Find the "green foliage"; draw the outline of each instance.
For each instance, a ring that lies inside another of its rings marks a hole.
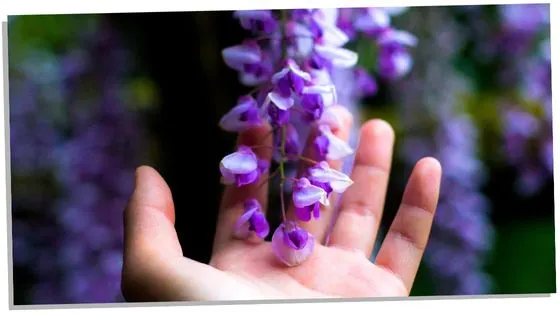
[[[494,259],[489,266],[489,270],[494,277],[496,294],[525,294],[552,293],[556,292],[555,251],[554,220],[542,220],[540,221],[527,221],[512,223],[497,227],[497,238],[493,253]]]
[[[91,28],[95,26],[99,16],[92,14],[70,14],[66,15],[62,14],[58,15],[52,15],[31,15],[9,16],[8,36],[9,40],[10,60],[10,64],[14,64],[24,58],[28,52],[36,50],[45,50],[57,53],[75,44],[75,38],[80,32]]]

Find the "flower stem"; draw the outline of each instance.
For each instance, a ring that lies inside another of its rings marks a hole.
[[[285,152],[286,134],[286,127],[282,125],[281,133],[282,131],[281,140],[281,145],[280,147],[281,157],[279,165],[279,170],[281,179],[280,182],[280,188],[281,208],[284,221],[286,221],[286,212],[284,200],[284,181],[285,183],[284,165],[286,156]]]

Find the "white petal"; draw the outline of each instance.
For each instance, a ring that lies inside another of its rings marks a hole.
[[[343,193],[353,182],[347,175],[341,172],[334,169],[328,168],[324,169],[319,167],[315,167],[310,169],[310,173],[312,178],[324,183],[328,182],[335,193]]]
[[[323,37],[324,44],[331,46],[338,47],[340,47],[348,43],[349,39],[347,35],[341,30],[338,27],[334,26],[326,25],[324,26],[323,27]]]
[[[338,17],[338,9],[324,8],[320,8],[315,14],[323,23],[331,25],[335,25],[337,21]]]
[[[270,92],[267,97],[270,101],[274,103],[279,109],[286,110],[290,109],[294,104],[294,100],[290,97],[286,98],[275,92]]]
[[[326,206],[325,202],[329,203],[327,198],[325,190],[319,187],[310,184],[302,190],[304,192],[295,192],[293,196],[293,201],[295,206],[300,208],[308,206],[318,201]]]
[[[296,23],[293,29],[296,43],[297,50],[300,55],[304,56],[308,56],[312,51],[314,44],[311,31],[304,25],[299,23]]]
[[[334,109],[335,108],[331,106],[329,107],[325,107],[325,108],[321,117],[319,118],[318,123],[323,125],[327,125],[329,128],[333,129],[337,129],[341,127],[342,126],[342,122],[337,113]]]
[[[235,169],[237,174],[244,174],[249,173],[257,169],[258,166],[256,158],[250,154],[238,152],[235,152],[230,154],[223,158],[221,162],[221,166],[228,170]]]
[[[320,70],[312,70],[311,73],[312,76],[314,81],[317,85],[328,85],[332,84],[331,76],[330,75],[328,71],[324,68]]]
[[[322,125],[318,127],[322,133],[326,136],[329,142],[328,148],[327,159],[332,160],[338,160],[350,155],[354,152],[350,146],[346,142],[339,138],[335,136],[327,126]]]
[[[288,63],[288,67],[293,73],[307,81],[311,80],[311,78],[310,74],[306,72],[301,70],[297,64],[292,60],[291,59]]]
[[[315,50],[318,54],[332,62],[333,66],[341,68],[348,68],[352,67],[357,64],[358,59],[358,55],[354,52],[347,49],[341,48],[332,47],[321,45],[315,45]]]

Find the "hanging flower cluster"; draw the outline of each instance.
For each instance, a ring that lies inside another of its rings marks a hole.
[[[252,36],[237,45],[225,48],[222,53],[226,65],[238,72],[240,83],[255,88],[249,93],[240,97],[236,105],[222,117],[219,124],[223,130],[230,132],[241,132],[267,123],[272,127],[273,147],[273,159],[278,165],[278,170],[270,172],[271,164],[257,156],[252,147],[241,145],[232,153],[224,157],[220,164],[223,185],[259,185],[271,177],[263,175],[270,173],[280,175],[280,192],[283,220],[272,236],[272,249],[277,258],[286,265],[293,266],[304,262],[313,253],[315,237],[300,226],[296,220],[305,221],[319,219],[322,210],[330,205],[329,199],[332,193],[342,194],[353,182],[347,175],[330,167],[327,161],[339,160],[353,154],[353,149],[343,140],[337,137],[333,131],[342,126],[335,110],[337,103],[337,89],[331,78],[334,69],[354,69],[355,78],[365,94],[375,92],[378,87],[366,71],[356,66],[358,59],[358,54],[344,47],[359,31],[376,39],[380,47],[379,60],[379,69],[386,77],[395,78],[408,71],[411,63],[406,46],[415,44],[415,38],[407,33],[390,28],[390,15],[397,10],[368,8],[364,9],[327,9],[253,10],[235,11],[233,15]],[[244,212],[239,218],[234,230],[234,235],[240,238],[246,238],[253,234],[263,239],[269,235],[270,227],[258,201],[252,198],[244,202]],[[317,132],[312,134],[311,145],[311,158],[303,157],[303,136],[296,126],[303,123],[314,127]],[[292,202],[297,220],[285,219],[284,183],[290,183],[292,188]],[[287,165],[303,161],[309,167],[297,176],[286,176]]]

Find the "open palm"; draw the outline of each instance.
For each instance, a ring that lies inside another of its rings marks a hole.
[[[394,142],[394,132],[387,123],[379,120],[372,120],[363,125],[351,178],[355,183],[341,196],[332,195],[332,206],[341,197],[336,215],[333,208],[323,209],[320,219],[300,224],[315,236],[317,242],[313,254],[303,263],[294,267],[287,267],[279,263],[272,251],[270,242],[260,241],[250,242],[236,239],[231,236],[233,224],[242,212],[242,201],[248,198],[256,198],[266,210],[268,185],[253,184],[239,188],[229,185],[224,193],[217,226],[212,258],[208,265],[184,257],[174,228],[175,212],[170,189],[156,171],[148,167],[138,168],[136,188],[126,212],[125,221],[125,247],[122,286],[124,296],[129,301],[176,301],[243,300],[394,296],[405,296],[409,294],[428,239],[439,194],[441,171],[439,163],[434,158],[424,158],[417,163],[410,177],[398,212],[373,264],[370,260],[384,205]],[[270,130],[264,127],[240,134],[238,144],[255,145],[269,140],[266,136]],[[335,134],[343,139],[348,137],[351,121],[351,115],[341,107],[340,113],[345,123]],[[271,152],[266,145],[256,151],[261,158],[270,159]],[[340,161],[328,161],[332,168],[340,168]],[[291,205],[286,213],[289,218],[296,218]]]

